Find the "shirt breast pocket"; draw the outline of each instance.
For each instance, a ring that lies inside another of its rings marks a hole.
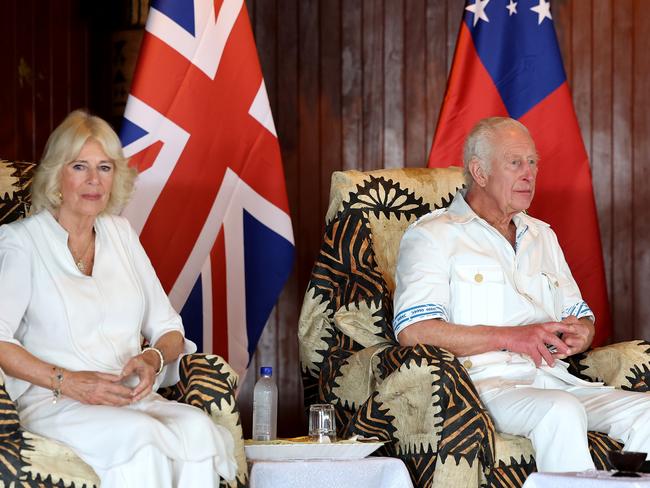
[[[503,269],[498,265],[457,265],[454,269],[453,275],[451,299],[451,321],[463,325],[501,325],[503,321],[504,307],[505,279]]]
[[[538,279],[539,279],[540,295],[542,298],[542,306],[546,313],[554,320],[558,321],[562,319],[562,296],[560,291],[558,278],[554,273],[541,271],[539,274]]]

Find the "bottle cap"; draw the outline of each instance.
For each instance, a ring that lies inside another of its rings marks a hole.
[[[263,376],[272,376],[272,367],[268,366],[264,366],[260,368],[260,375]]]

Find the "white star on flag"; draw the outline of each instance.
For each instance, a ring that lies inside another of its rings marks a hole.
[[[476,26],[479,20],[483,20],[488,23],[490,21],[485,13],[485,9],[490,0],[477,0],[473,5],[466,6],[466,10],[474,13],[473,26]]]
[[[512,15],[517,13],[517,2],[514,2],[514,0],[510,0],[510,2],[506,7],[506,8],[509,12],[509,16],[513,16]]]
[[[540,25],[545,18],[552,20],[550,12],[550,3],[543,0],[539,0],[539,4],[536,6],[530,9],[538,14],[538,25]]]

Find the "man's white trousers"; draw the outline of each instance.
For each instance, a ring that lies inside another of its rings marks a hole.
[[[538,368],[533,384],[492,390],[480,395],[494,422],[498,432],[524,436],[530,439],[534,447],[538,471],[556,472],[580,471],[595,468],[588,449],[587,430],[604,432],[614,439],[623,442],[627,451],[638,451],[650,453],[650,394],[603,388],[594,388],[570,385]]]

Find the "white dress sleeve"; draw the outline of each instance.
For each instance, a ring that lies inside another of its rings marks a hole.
[[[16,232],[8,225],[2,225],[0,229],[0,341],[10,342],[21,346],[20,342],[16,337],[17,332],[27,308],[31,294],[31,264],[26,245],[20,239]]]
[[[162,336],[171,331],[178,331],[185,335],[181,317],[173,308],[139,239],[132,227],[128,223],[129,241],[133,258],[133,264],[141,284],[145,302],[144,307],[144,314],[141,326],[141,331],[144,337],[151,345],[155,345]],[[197,345],[185,337],[183,353],[178,360],[165,366],[161,374],[157,379],[156,386],[168,386],[176,383],[179,379],[178,373],[180,358],[185,354],[196,353]]]

